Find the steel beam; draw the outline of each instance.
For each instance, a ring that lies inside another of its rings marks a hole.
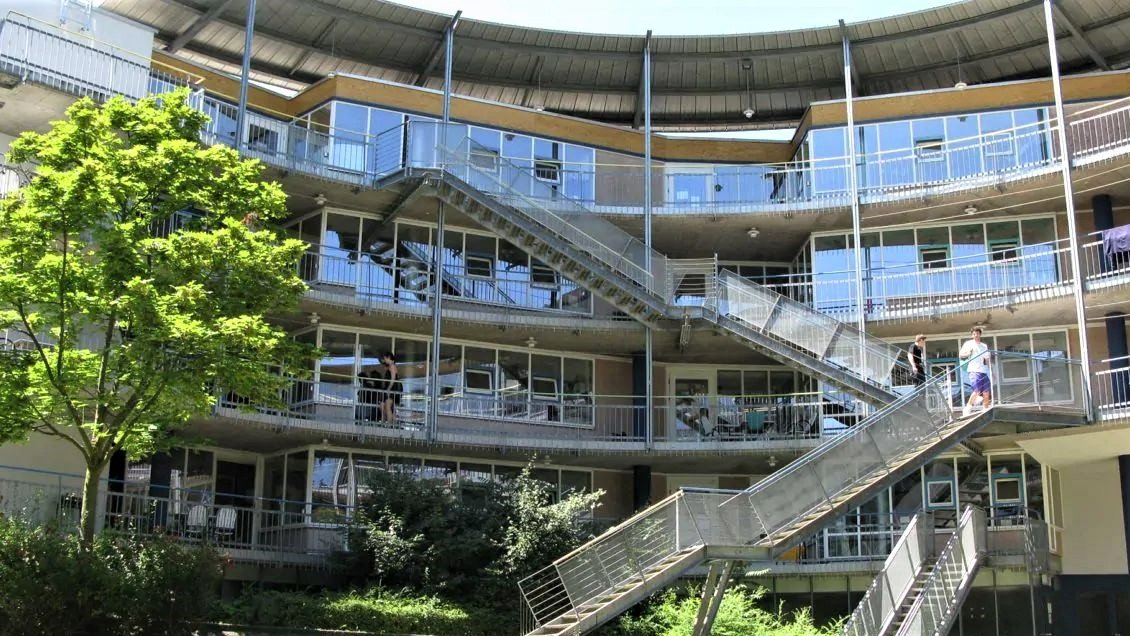
[[[735,562],[731,560],[710,563],[707,577],[702,591],[699,610],[693,628],[693,636],[709,636],[734,568]]]
[[[641,51],[641,62],[640,79],[637,90],[635,110],[632,127],[638,130],[641,126],[644,114],[645,91],[650,90],[650,86],[645,86],[645,80],[650,79],[651,68],[647,68],[650,64],[650,46],[652,35],[652,30],[648,30],[645,37],[643,51]]]
[[[858,96],[863,95],[863,91],[861,85],[860,75],[857,67],[854,62],[854,58],[849,56],[850,71],[850,79],[854,94]],[[847,42],[850,47],[851,40],[848,34],[846,23],[843,19],[838,19],[839,29],[842,41]]]
[[[445,49],[446,35],[444,39],[435,43],[427,58],[424,66],[414,81],[414,85],[419,86],[424,86],[432,72],[444,55]],[[452,17],[444,30],[445,35],[449,31],[453,31],[457,25],[463,12],[459,9]]]
[[[1103,56],[1090,41],[1083,32],[1057,4],[1053,4],[1052,8],[1056,19],[1064,25],[1087,54],[1095,63],[1098,67],[1104,70],[1111,70],[1111,66]]]
[[[206,26],[220,16],[228,7],[234,3],[234,0],[223,0],[209,9],[204,13],[198,16],[186,29],[178,34],[175,38],[164,47],[164,50],[169,53],[175,53],[181,49],[195,37]]]

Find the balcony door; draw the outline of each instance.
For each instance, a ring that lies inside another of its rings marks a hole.
[[[681,439],[713,434],[716,424],[716,402],[713,397],[717,394],[716,379],[716,370],[710,369],[673,368],[669,371],[668,391],[670,406],[669,430],[673,431],[674,439]]]

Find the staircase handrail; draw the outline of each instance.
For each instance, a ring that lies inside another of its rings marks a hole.
[[[984,509],[968,504],[964,509],[957,527],[940,552],[933,570],[923,583],[922,588],[896,635],[907,636],[922,634],[936,635],[945,633],[945,628],[952,623],[955,602],[961,599],[961,586],[971,584],[966,580],[973,572],[977,560],[983,558],[985,551],[986,517]],[[946,608],[936,608],[931,604],[932,611],[939,612],[928,617],[931,621],[929,625],[923,624],[923,610],[932,599],[939,600],[936,590],[945,594]],[[954,562],[959,550],[964,561],[956,564],[962,580],[954,582],[944,578],[947,570]],[[972,541],[972,546],[966,545],[965,541]],[[973,562],[964,562],[969,557]]]
[[[469,154],[476,143],[452,125],[454,144],[446,138],[450,136],[439,127],[444,124],[431,124],[437,126],[437,136],[442,135],[444,139],[437,139],[436,146],[443,155],[440,168],[455,175],[449,167],[454,164],[496,185],[504,196],[517,200],[537,210],[539,218],[534,220],[558,235],[578,237],[581,241],[572,241],[577,247],[590,250],[590,254],[643,287],[652,294],[663,297],[664,291],[666,257],[648,246],[641,241],[564,194],[557,192],[552,198],[553,203],[568,208],[588,225],[596,225],[601,235],[618,237],[624,241],[624,249],[614,249],[595,236],[591,230],[582,229],[575,223],[563,218],[546,204],[551,197],[540,199],[521,192],[492,173],[475,166],[473,162],[458,155],[462,147]],[[535,168],[518,165],[480,145],[483,153],[488,153],[499,165],[499,173],[504,168],[509,174],[523,174],[531,185],[541,183],[534,174]],[[634,250],[644,262],[640,264],[630,253]],[[631,268],[624,272],[625,265]]]
[[[720,286],[725,286],[729,289],[736,289],[739,293],[760,294],[773,298],[775,305],[787,306],[795,311],[797,315],[803,316],[806,324],[819,328],[834,324],[829,344],[833,343],[840,333],[849,333],[862,340],[864,352],[882,359],[892,359],[891,368],[908,366],[903,360],[900,349],[891,345],[881,346],[854,327],[818,311],[811,307],[781,294],[771,288],[761,285],[756,286],[738,274],[728,269],[723,269],[718,276],[718,284],[715,288],[715,294]],[[811,351],[818,357],[823,357],[822,352]],[[734,317],[744,324],[751,324],[739,318]],[[874,378],[869,378],[856,372],[870,381],[875,382]],[[733,314],[726,312],[725,317],[730,318]],[[859,344],[855,343],[853,347],[858,350]],[[760,331],[769,331],[762,327]],[[860,361],[866,366],[865,361]]]
[[[904,598],[908,588],[918,576],[921,566],[932,547],[923,544],[924,540],[932,539],[932,513],[922,510],[915,515],[891,550],[880,571],[873,580],[857,607],[845,623],[841,632],[843,636],[875,636],[881,633],[890,623],[898,606],[894,602]],[[909,553],[912,561],[917,560],[910,577],[897,590],[889,589],[891,608],[891,613],[884,612],[883,607],[884,598],[878,596],[884,592],[881,588],[888,580],[886,576],[894,563],[902,558],[902,552],[911,550],[910,541],[912,537],[918,538],[917,554]]]

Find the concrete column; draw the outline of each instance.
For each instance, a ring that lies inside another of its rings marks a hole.
[[[1111,195],[1103,194],[1092,197],[1092,210],[1093,220],[1096,231],[1102,231],[1114,228],[1113,207]],[[1104,252],[1100,250],[1100,257],[1101,261],[1100,266],[1102,272],[1106,272],[1111,270],[1111,264],[1110,260]]]
[[[1120,475],[1121,495],[1124,523],[1124,533],[1127,550],[1127,554],[1130,555],[1130,455],[1122,455],[1118,457]]]
[[[651,467],[648,465],[637,465],[633,467],[633,506],[634,510],[641,510],[650,504],[651,500]]]
[[[649,393],[648,386],[648,355],[644,352],[636,352],[632,356],[633,429],[632,434],[635,439],[646,439],[648,435],[649,411],[648,397]]]
[[[1110,376],[1112,396],[1114,403],[1125,403],[1130,397],[1130,366],[1130,361],[1127,357],[1130,353],[1130,348],[1128,344],[1126,328],[1126,314],[1119,312],[1112,312],[1105,315],[1105,321],[1109,360],[1108,367],[1112,372]]]
[[[167,525],[167,519],[170,494],[171,476],[173,465],[171,454],[166,453],[157,453],[150,458],[151,469],[150,474],[149,497],[154,500],[152,523],[154,527]]]

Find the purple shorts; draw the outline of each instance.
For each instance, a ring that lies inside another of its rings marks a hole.
[[[971,373],[970,376],[972,393],[986,393],[991,392],[991,385],[989,375],[984,373]]]

